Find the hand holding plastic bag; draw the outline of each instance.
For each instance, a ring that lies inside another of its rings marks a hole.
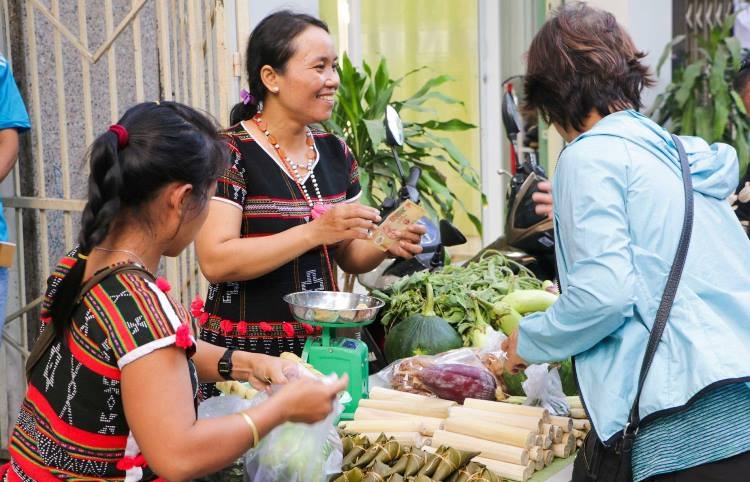
[[[245,480],[255,482],[287,481],[291,482],[324,481],[331,475],[340,472],[343,455],[343,448],[334,423],[343,410],[342,400],[349,394],[338,395],[333,403],[333,409],[324,420],[319,419],[330,409],[330,398],[316,410],[309,407],[300,411],[299,400],[294,400],[306,392],[310,393],[310,381],[302,383],[293,381],[288,385],[276,385],[248,400],[235,396],[223,396],[211,398],[200,404],[198,414],[200,419],[233,414],[264,403],[285,403],[297,406],[292,420],[321,420],[317,423],[287,422],[274,428],[252,449],[244,455],[245,473]],[[320,378],[299,364],[293,371],[285,370],[285,375],[290,381],[299,378],[312,378],[327,384],[335,383],[339,379],[335,376]]]
[[[246,480],[254,482],[272,482],[276,481],[301,482],[308,482],[326,481],[330,475],[340,473],[343,456],[343,448],[334,424],[344,407],[338,399],[334,403],[333,411],[322,421],[312,424],[287,422],[273,429],[251,450],[245,456]],[[263,392],[250,400],[251,406],[259,405],[269,398],[269,393]],[[336,376],[324,378],[324,382],[332,382],[336,380]],[[275,392],[272,388],[270,397]]]
[[[557,367],[549,368],[549,363],[540,364],[530,365],[526,368],[525,373],[527,380],[523,382],[522,386],[527,398],[526,404],[540,406],[547,409],[552,415],[569,415],[569,406],[565,395],[562,389],[562,384]]]

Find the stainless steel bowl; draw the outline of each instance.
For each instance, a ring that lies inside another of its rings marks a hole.
[[[322,291],[303,291],[284,295],[283,300],[289,304],[292,315],[297,321],[307,323],[366,323],[374,320],[380,308],[384,305],[383,301],[367,295],[344,292]]]

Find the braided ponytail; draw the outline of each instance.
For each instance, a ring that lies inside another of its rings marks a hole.
[[[86,256],[109,235],[113,229],[128,229],[129,223],[144,223],[151,226],[146,205],[153,201],[165,186],[173,182],[190,183],[193,187],[193,204],[202,210],[205,206],[210,189],[226,165],[228,159],[225,143],[218,137],[216,125],[206,116],[187,106],[171,102],[139,104],[129,109],[118,123],[96,139],[88,151],[90,167],[88,200],[82,214],[76,261],[62,279],[55,279],[49,290],[52,300],[49,310],[57,336],[62,336],[67,330],[75,307],[73,303],[80,289],[86,269]]]
[[[109,131],[96,140],[92,146],[89,155],[91,171],[89,182],[89,192],[88,201],[82,214],[81,227],[78,241],[82,252],[87,254],[95,246],[101,242],[108,233],[111,223],[119,213],[121,205],[120,194],[122,183],[122,174],[117,144],[118,139],[114,132]]]

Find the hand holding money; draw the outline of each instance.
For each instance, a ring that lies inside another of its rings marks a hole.
[[[418,220],[426,215],[426,210],[412,201],[408,200],[399,205],[380,225],[374,227],[370,234],[370,240],[382,251],[389,251],[394,255],[407,258],[422,251],[419,241],[422,234],[426,231],[424,226],[416,224]]]
[[[376,223],[381,220],[378,209],[369,207],[356,203],[338,203],[319,215],[306,225],[309,229],[313,230],[313,238],[317,245],[333,245],[343,240],[352,239],[368,239],[367,231]]]

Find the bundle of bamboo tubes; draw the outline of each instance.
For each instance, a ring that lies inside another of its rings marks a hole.
[[[383,388],[376,387],[370,390],[369,399],[361,400],[352,421],[341,422],[339,426],[344,432],[365,434],[369,438],[374,438],[383,433],[427,450],[444,445],[460,450],[480,451],[479,455],[472,460],[483,464],[500,476],[508,479],[525,482],[538,470],[550,465],[555,458],[566,458],[573,455],[591,426],[585,415],[579,397],[568,397],[572,417],[551,416],[545,408],[501,402],[472,399],[465,399],[463,406],[450,401]]]

